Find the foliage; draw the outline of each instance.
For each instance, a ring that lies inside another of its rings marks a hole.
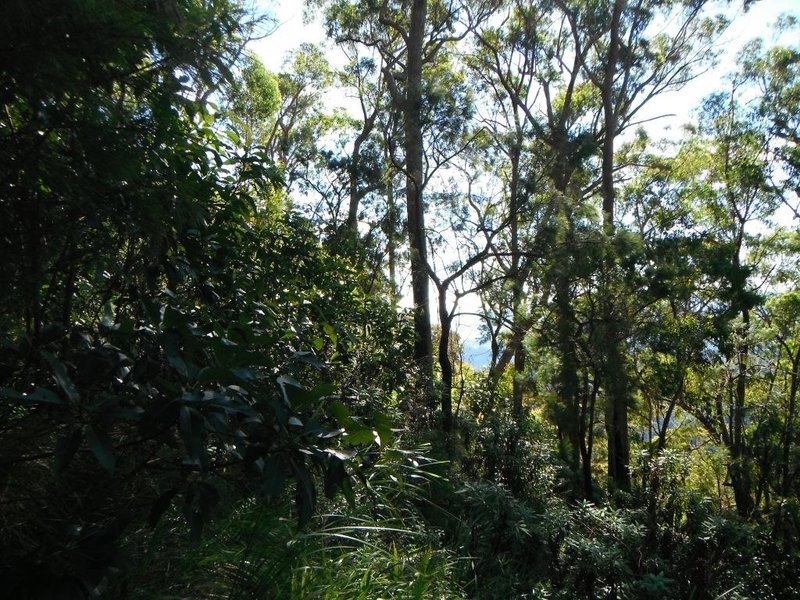
[[[0,305],[0,574],[3,598],[794,598],[800,561],[800,423],[800,293],[798,289],[798,49],[752,41],[738,56],[738,66],[704,101],[680,140],[658,142],[634,127],[649,100],[698,76],[724,23],[703,1],[650,3],[344,0],[310,0],[348,62],[337,70],[323,46],[303,45],[272,75],[246,47],[261,20],[236,0],[159,0],[152,2],[12,1],[5,7],[0,58]],[[464,364],[457,322],[470,297],[492,354],[486,370]],[[327,96],[343,90],[356,94],[352,112],[327,110]],[[409,262],[415,306],[401,311],[405,286]],[[431,327],[427,292],[435,288],[439,324]],[[787,16],[778,31],[791,33],[797,22]],[[432,342],[438,342],[439,369],[434,371]]]
[[[223,596],[237,599],[270,597],[291,598],[462,598],[450,574],[455,567],[453,555],[440,548],[436,534],[426,529],[414,505],[430,480],[430,460],[420,453],[390,448],[380,456],[373,469],[362,471],[370,485],[360,488],[348,515],[340,504],[328,503],[329,512],[315,516],[313,528],[299,532],[286,517],[282,501],[267,507],[260,503],[247,502],[213,525],[211,533],[203,543],[186,554],[175,554],[156,571],[138,574],[135,597],[150,598]],[[179,525],[174,521],[164,527],[174,528]]]
[[[148,532],[176,504],[196,543],[213,515],[227,511],[236,498],[276,499],[291,485],[295,519],[301,527],[310,521],[317,504],[317,490],[354,497],[351,465],[368,464],[367,452],[392,438],[389,422],[379,406],[352,402],[350,387],[370,378],[389,395],[399,377],[374,376],[364,348],[403,367],[402,323],[383,303],[364,294],[361,276],[345,259],[328,255],[303,219],[280,209],[280,174],[264,151],[240,154],[238,137],[220,130],[203,98],[225,80],[246,31],[238,6],[224,3],[103,9],[82,2],[51,11],[47,33],[71,40],[60,57],[33,64],[24,72],[9,64],[3,75],[8,104],[2,134],[13,141],[2,153],[3,213],[13,225],[2,242],[17,249],[20,260],[3,262],[2,417],[3,502],[2,571],[10,594],[97,595],[126,593],[119,572],[138,567]],[[348,380],[335,378],[336,368],[348,370]]]

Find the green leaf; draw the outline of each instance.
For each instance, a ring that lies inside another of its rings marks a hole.
[[[156,526],[163,514],[168,509],[174,498],[180,490],[179,488],[173,488],[160,495],[153,504],[148,519],[149,526],[153,528]]]
[[[334,384],[326,383],[322,384],[319,384],[312,388],[309,392],[310,399],[315,401],[331,395],[335,392],[335,388]]]
[[[374,443],[380,444],[380,436],[371,428],[351,421],[350,427],[346,426],[346,434],[345,434],[347,442],[353,445],[366,445]]]
[[[168,361],[178,372],[178,373],[184,377],[188,377],[189,373],[188,365],[181,355],[177,339],[174,335],[165,335],[164,338],[163,347]]]
[[[51,353],[42,351],[41,355],[46,360],[53,370],[56,381],[61,388],[67,395],[70,400],[74,402],[79,400],[80,396],[78,391],[68,374],[65,365]]]
[[[334,328],[330,324],[326,323],[323,326],[323,330],[329,338],[335,347],[338,341],[338,336]]]
[[[296,490],[295,501],[298,517],[298,527],[302,528],[310,521],[315,507],[316,499],[316,490],[310,473],[303,463],[300,466],[295,468]]]
[[[287,375],[282,375],[277,378],[277,381],[281,389],[284,400],[287,406],[292,406],[292,400],[297,400],[299,391],[301,394],[304,390],[301,384],[291,377]]]
[[[330,430],[319,434],[320,439],[328,439],[341,436],[345,431],[343,427],[338,429]]]
[[[14,400],[58,405],[63,405],[64,403],[62,399],[52,391],[45,388],[36,387],[31,393],[25,394],[9,388],[0,388],[0,396]]]
[[[230,371],[236,376],[236,377],[243,381],[247,381],[261,379],[264,377],[255,370],[246,368],[235,368]]]
[[[227,138],[236,145],[239,146],[241,145],[241,139],[237,132],[231,128],[225,131],[224,133]]]
[[[108,434],[92,426],[86,433],[86,438],[88,446],[99,462],[104,469],[113,475],[115,469],[116,459],[114,452],[113,444]]]
[[[340,461],[345,461],[350,460],[359,454],[354,450],[347,449],[341,448],[326,448],[324,451],[334,457]]]
[[[282,460],[277,456],[272,456],[265,461],[263,469],[263,490],[268,499],[275,499],[283,492],[287,479],[286,467]]]
[[[64,401],[53,392],[45,388],[40,388],[36,387],[28,396],[28,399],[37,402],[41,402],[45,404],[64,404]]]
[[[350,414],[348,409],[342,402],[337,400],[332,403],[330,409],[331,412],[337,420],[341,427],[345,427],[347,422],[349,422]]]
[[[313,367],[318,370],[323,370],[326,366],[324,362],[310,352],[298,351],[293,354],[292,357],[296,361],[307,364]]]
[[[392,423],[391,419],[387,415],[377,412],[373,416],[373,420],[375,429],[380,438],[380,442],[383,447],[390,444],[393,438]]]
[[[185,406],[180,408],[179,421],[179,429],[186,451],[188,463],[199,466],[204,465],[206,456],[205,435],[205,426],[203,417],[196,409]]]
[[[230,385],[240,383],[243,381],[235,371],[224,367],[205,367],[198,373],[197,380],[201,383],[218,383],[222,385]]]

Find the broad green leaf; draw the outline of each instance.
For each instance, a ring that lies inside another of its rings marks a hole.
[[[357,452],[353,450],[341,448],[326,448],[325,452],[338,459],[342,461],[350,460],[356,456],[357,456]]]
[[[331,404],[330,410],[338,422],[341,427],[346,427],[346,423],[348,423],[350,418],[350,414],[348,409],[341,401],[337,400]]]
[[[287,479],[286,466],[281,456],[272,455],[264,462],[263,471],[263,490],[268,499],[275,499],[283,492]]]
[[[330,324],[326,323],[323,326],[323,330],[329,338],[334,346],[336,346],[338,341],[338,335],[333,327]]]
[[[179,339],[176,333],[168,333],[163,336],[162,344],[168,361],[183,377],[189,377],[189,372],[188,366],[179,348]]]
[[[87,430],[86,435],[87,444],[94,455],[103,468],[111,474],[113,474],[115,469],[116,461],[113,444],[107,433],[92,426]]]
[[[391,419],[383,413],[376,412],[373,416],[373,420],[374,426],[380,438],[381,445],[385,446],[391,443],[393,436]]]
[[[353,445],[366,445],[374,443],[380,444],[380,438],[376,431],[369,427],[351,421],[350,425],[345,427],[346,431],[345,438],[347,442]]]
[[[180,490],[179,488],[173,488],[160,495],[153,504],[148,519],[148,524],[152,529],[156,526],[164,512],[168,509],[174,498]]]
[[[42,352],[42,357],[46,360],[53,370],[54,375],[59,386],[67,395],[70,400],[74,402],[81,397],[76,387],[68,375],[67,370],[64,364],[50,352]]]
[[[36,387],[31,393],[24,394],[10,388],[0,388],[0,396],[19,401],[40,403],[60,405],[64,404],[63,400],[56,394],[50,390]]]

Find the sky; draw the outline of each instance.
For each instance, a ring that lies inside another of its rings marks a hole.
[[[736,0],[730,3],[717,3],[719,10],[729,16],[732,23],[720,40],[719,45],[723,51],[718,67],[705,73],[679,92],[666,93],[648,107],[646,114],[647,118],[662,115],[669,115],[657,122],[656,129],[679,129],[682,124],[687,121],[691,110],[717,85],[724,74],[733,68],[736,53],[746,42],[759,36],[768,41],[773,37],[772,26],[780,14],[793,14],[800,19],[800,0],[757,0],[746,13],[743,7],[743,0]],[[319,19],[304,23],[302,0],[259,0],[259,7],[275,17],[277,24],[274,33],[251,44],[252,48],[271,71],[280,71],[287,54],[305,42],[326,43],[324,31]],[[329,44],[331,60],[335,60],[337,53],[333,45]],[[335,98],[335,102],[343,102],[342,98]]]
[[[675,138],[681,135],[682,126],[690,121],[692,112],[711,91],[718,89],[721,81],[734,68],[736,53],[750,40],[761,36],[768,45],[773,42],[797,43],[797,40],[775,39],[774,24],[780,14],[790,14],[800,18],[800,0],[759,0],[745,13],[742,0],[735,0],[730,3],[713,4],[716,12],[723,12],[731,21],[731,25],[722,36],[717,45],[721,52],[717,66],[704,73],[679,91],[666,93],[653,100],[641,113],[641,120],[648,120],[647,129],[652,138]],[[251,48],[270,71],[277,72],[282,68],[286,55],[303,43],[325,44],[332,64],[340,58],[334,45],[326,41],[323,28],[318,18],[309,22],[304,21],[302,0],[257,0],[259,9],[269,13],[275,18],[277,26],[271,35],[251,43]],[[474,317],[460,317],[456,323],[457,330],[465,344],[465,358],[478,368],[489,360],[489,350],[479,343],[478,320]],[[347,107],[348,101],[345,94],[327,94],[328,109]],[[465,312],[477,312],[479,305],[477,298],[464,298],[459,308]]]
[[[303,23],[303,0],[257,0],[259,8],[273,15],[277,22],[277,27],[273,34],[252,44],[252,48],[259,56],[268,68],[274,71],[280,70],[286,54],[304,42],[319,43],[325,41],[324,31],[318,18],[309,23]],[[730,16],[733,22],[721,41],[728,59],[721,64],[721,69],[730,68],[735,52],[747,41],[756,37],[770,38],[771,34],[771,27],[780,13],[793,14],[800,17],[800,0],[758,0],[745,13],[742,0],[735,0],[730,3],[719,2],[720,11]],[[701,86],[691,86],[682,97],[682,103],[688,104],[690,100],[702,98],[704,92],[695,93]]]

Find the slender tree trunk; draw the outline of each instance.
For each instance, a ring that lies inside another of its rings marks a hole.
[[[346,223],[346,229],[351,232],[354,238],[358,235],[358,211],[362,195],[359,189],[360,154],[360,148],[364,140],[360,134],[355,141],[350,164],[348,169],[349,173],[349,198],[348,215]]]
[[[524,343],[524,333],[522,309],[524,305],[524,278],[521,266],[521,250],[519,242],[519,215],[521,207],[520,186],[520,159],[522,140],[521,133],[518,129],[517,137],[511,150],[510,210],[511,258],[511,276],[513,284],[512,295],[512,307],[513,317],[511,342],[514,358],[514,377],[512,387],[512,403],[514,418],[520,423],[524,417],[523,396],[525,380],[526,354]]]
[[[754,507],[751,492],[752,485],[749,468],[749,454],[747,450],[744,435],[745,421],[744,423],[747,389],[747,373],[749,358],[749,341],[750,317],[748,309],[743,309],[741,313],[742,317],[741,340],[737,353],[737,375],[732,424],[732,438],[731,455],[732,463],[730,469],[731,479],[737,511],[741,515],[746,517],[750,515]]]
[[[449,343],[451,334],[452,320],[447,307],[447,289],[443,285],[438,291],[438,299],[440,330],[441,334],[439,339],[438,356],[442,379],[441,402],[444,431],[450,431],[452,427],[452,402],[453,368],[449,353]]]
[[[584,494],[584,498],[589,501],[593,501],[592,457],[594,440],[593,435],[597,390],[596,375],[590,389],[588,373],[584,374],[583,398],[581,408],[579,438]]]
[[[404,112],[406,191],[413,303],[414,307],[415,344],[414,351],[420,374],[420,382],[429,403],[433,400],[433,358],[429,296],[423,191],[424,183],[422,121],[421,117],[423,48],[427,11],[427,0],[413,0],[408,38],[406,76],[406,88]]]
[[[628,391],[625,359],[620,351],[620,342],[616,339],[617,329],[612,321],[608,321],[607,332],[605,337],[606,353],[604,372],[606,387],[606,428],[608,439],[608,472],[610,481],[620,489],[626,490],[630,488],[629,458],[630,454],[630,445],[628,431]]]
[[[561,264],[557,265],[555,301],[557,312],[557,342],[560,365],[558,376],[558,392],[560,402],[563,406],[563,415],[560,419],[560,428],[566,436],[563,452],[563,457],[574,471],[579,470],[579,451],[582,439],[581,430],[581,416],[578,404],[578,362],[576,353],[575,318],[570,290],[568,258],[574,239],[572,232],[572,225],[570,222],[564,242],[564,249],[561,254]]]
[[[376,106],[371,114],[367,114],[365,109],[363,112],[364,120],[362,128],[354,142],[350,165],[348,170],[349,174],[349,198],[348,215],[346,225],[347,229],[352,233],[354,239],[357,239],[358,233],[358,212],[361,202],[366,195],[363,189],[359,185],[362,168],[361,161],[361,149],[363,145],[368,139],[375,126],[375,122],[378,115],[378,110]]]
[[[626,490],[630,488],[629,458],[630,448],[628,429],[628,398],[629,394],[621,328],[613,298],[612,281],[616,262],[612,247],[614,232],[615,189],[614,182],[614,144],[617,127],[617,116],[614,101],[614,84],[620,48],[620,23],[624,0],[616,0],[613,7],[608,56],[601,92],[604,116],[604,133],[602,163],[602,201],[605,242],[604,275],[601,293],[603,331],[602,340],[604,355],[604,377],[606,397],[606,424],[608,451],[608,472],[610,483],[620,489]]]
[[[399,299],[399,294],[397,288],[397,241],[396,237],[397,225],[397,208],[394,199],[394,194],[393,185],[390,179],[387,185],[387,246],[389,277],[390,297],[393,309],[397,310]]]
[[[790,474],[790,462],[791,448],[794,435],[794,423],[796,411],[796,404],[798,392],[800,385],[800,347],[791,359],[792,363],[792,370],[790,378],[789,403],[783,434],[783,448],[781,470],[781,492],[783,497],[789,497],[791,493],[791,488],[792,478]]]

